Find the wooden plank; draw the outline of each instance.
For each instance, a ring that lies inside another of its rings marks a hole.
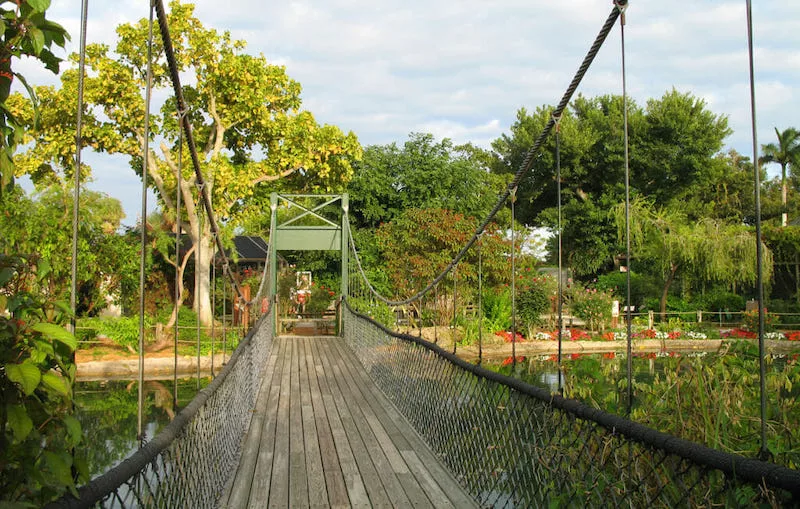
[[[299,356],[299,349],[298,338],[290,338],[291,348],[290,402],[289,423],[289,449],[290,453],[289,492],[289,507],[308,507],[309,501],[307,468],[305,458],[305,441],[302,412],[302,402],[300,385]]]
[[[406,440],[407,446],[400,445],[402,451],[414,451],[414,455],[410,456],[404,452],[403,455],[412,471],[430,499],[438,506],[439,491],[444,492],[448,500],[456,507],[477,507],[476,503],[447,469],[405,418],[372,381],[348,346],[339,342],[340,356],[356,368],[353,373],[360,387],[372,393],[372,397],[367,399],[372,405],[377,404],[383,407],[388,422],[394,424],[395,430]],[[394,442],[399,444],[400,439],[393,431],[391,425],[386,425]],[[435,484],[439,489],[430,488],[431,483]]]
[[[297,338],[299,369],[300,401],[301,407],[307,481],[308,503],[310,507],[328,507],[328,498],[319,442],[319,432],[317,428],[311,394],[309,374],[307,365],[309,353],[308,348],[309,338]]]
[[[265,420],[272,419],[267,416],[268,412],[272,382],[276,372],[276,365],[279,358],[280,343],[274,340],[253,413],[243,445],[243,449],[237,470],[232,482],[222,499],[224,507],[243,507],[247,504],[251,489],[259,452]]]
[[[281,338],[286,343],[282,360],[283,368],[280,384],[280,391],[276,419],[276,426],[274,448],[271,467],[263,466],[263,468],[272,468],[272,474],[270,482],[268,503],[269,507],[286,508],[289,504],[289,472],[290,466],[289,462],[290,446],[289,441],[290,437],[289,428],[291,394],[290,392],[291,358],[291,339]],[[250,507],[260,507],[253,504],[253,498],[251,497]]]
[[[334,508],[344,508],[350,506],[347,490],[336,450],[331,428],[322,398],[316,371],[311,340],[307,339],[303,342],[306,366],[309,383],[309,394],[312,406],[322,468],[329,505]],[[313,498],[310,505],[314,506]]]
[[[332,341],[325,341],[325,348],[326,358],[330,360],[336,382],[342,397],[341,403],[347,407],[354,429],[359,435],[364,445],[365,450],[379,478],[390,504],[395,507],[402,506],[410,506],[410,502],[400,482],[391,467],[378,441],[366,420],[364,412],[369,412],[369,408],[360,408],[356,400],[356,395],[350,389],[347,379],[346,369],[342,365],[344,361]],[[370,488],[369,481],[365,480],[368,491]]]
[[[248,502],[248,507],[262,507],[266,505],[269,499],[277,422],[280,392],[280,381],[283,377],[286,342],[284,338],[276,338],[279,345],[279,354],[275,366],[276,371],[272,378],[267,406],[257,461]],[[235,504],[229,507],[237,507]]]
[[[331,359],[327,357],[330,353],[325,347],[326,339],[322,339],[314,344],[317,354],[322,362],[323,368],[322,373],[331,395],[326,398],[332,403],[339,418],[341,430],[345,435],[352,457],[339,457],[349,492],[352,481],[356,481],[365,489],[369,500],[354,499],[354,495],[361,496],[350,492],[351,503],[355,506],[391,507],[391,504],[364,444],[356,427],[352,417],[341,393],[334,375]],[[352,459],[354,464],[345,465],[344,461],[348,462]],[[330,417],[331,409],[326,405]],[[340,444],[337,440],[337,452]]]
[[[364,371],[357,361],[345,355],[345,346],[339,342],[335,346],[342,361],[342,368],[348,372],[345,379],[350,386],[350,390],[356,402],[361,409],[370,428],[374,434],[406,496],[413,507],[422,507],[447,506],[450,502],[434,504],[410,469],[400,449],[402,446],[407,452],[410,448],[406,440],[398,430],[396,424],[390,419],[382,406],[374,401],[377,397],[383,397],[382,393],[378,396],[370,390],[370,386],[377,389],[371,381],[359,375]],[[390,431],[399,440],[395,442],[390,435]]]

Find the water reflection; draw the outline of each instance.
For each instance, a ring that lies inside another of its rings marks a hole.
[[[80,451],[92,477],[99,475],[112,468],[138,449],[137,431],[138,411],[138,381],[108,380],[104,381],[78,381],[75,385],[76,416],[81,423],[85,445]],[[197,378],[178,379],[178,410],[173,406],[173,380],[149,380],[144,382],[144,439],[149,442],[174,417],[176,412],[190,401],[197,392]],[[201,388],[210,384],[211,376],[200,379]]]

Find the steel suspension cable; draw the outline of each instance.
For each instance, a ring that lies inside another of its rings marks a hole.
[[[183,131],[179,129],[179,134],[178,161],[176,175],[176,225],[175,229],[176,233],[175,245],[176,261],[175,286],[175,321],[173,329],[174,369],[173,379],[174,387],[173,405],[177,410],[178,404],[178,349],[179,327],[179,309],[182,295],[181,288],[182,279],[183,274],[180,268],[182,264],[180,255],[182,244],[182,213],[181,209],[182,189],[183,136]],[[179,123],[181,117],[185,115],[186,111],[179,111]]]
[[[758,315],[759,319],[758,330],[759,362],[760,390],[760,433],[761,443],[759,455],[762,460],[770,459],[772,455],[767,446],[766,425],[767,418],[765,349],[764,334],[765,324],[764,307],[763,260],[761,229],[761,203],[760,196],[761,178],[758,151],[754,67],[753,37],[752,28],[752,6],[750,0],[746,0],[748,52],[750,87],[750,96],[752,131],[755,191],[756,235],[757,269]]]
[[[549,135],[555,124],[552,117],[535,140],[518,169],[493,208],[477,228],[471,237],[442,271],[425,287],[410,297],[402,300],[391,300],[379,294],[371,283],[367,279],[367,284],[370,290],[380,300],[389,306],[396,306],[408,304],[417,300],[441,281],[466,254],[476,242],[479,236],[491,222],[502,208],[510,196],[513,189],[517,188],[523,177],[529,172],[538,153],[543,143]],[[614,26],[620,14],[620,9],[615,5],[584,58],[573,78],[552,114],[559,117],[566,108],[608,35]],[[628,0],[619,0],[618,5],[628,5]],[[363,277],[366,277],[359,261],[358,265]],[[162,0],[157,0],[159,6]]]
[[[516,337],[517,333],[516,308],[516,281],[515,230],[515,208],[517,187],[512,190],[511,197],[511,330],[512,336],[511,340],[512,348],[512,373],[516,368]]]
[[[197,246],[195,252],[196,265],[195,266],[195,289],[194,294],[196,317],[196,355],[197,359],[196,374],[196,390],[200,390],[201,334],[201,320],[200,305],[198,299],[201,283],[198,270],[201,265],[202,247],[203,221],[204,216],[202,207],[198,207],[197,222]],[[200,184],[197,190],[201,193],[204,188],[204,184]]]
[[[81,20],[78,87],[76,122],[76,139],[75,166],[73,174],[74,186],[73,206],[71,278],[70,308],[71,312],[70,323],[70,331],[75,335],[77,319],[77,290],[78,238],[80,215],[80,189],[81,169],[82,135],[84,100],[84,86],[86,39],[88,12],[88,0],[83,0],[81,6]]]
[[[557,224],[558,236],[557,240],[558,258],[558,290],[557,301],[558,353],[557,357],[558,365],[558,390],[559,394],[563,394],[562,379],[563,368],[562,361],[563,319],[563,290],[562,225],[561,168],[560,159],[560,117],[554,119],[555,123],[556,172],[557,202]]]
[[[139,336],[138,389],[137,438],[142,446],[145,438],[143,434],[144,416],[143,402],[144,398],[144,348],[145,326],[145,279],[147,240],[147,190],[148,186],[147,171],[149,160],[150,112],[152,93],[152,61],[153,27],[154,20],[152,3],[149,12],[146,82],[146,89],[144,123],[143,158],[141,212],[140,227],[141,231],[140,240],[141,241],[139,291]]]
[[[628,5],[617,2],[615,4],[620,11],[621,62],[622,82],[624,155],[625,204],[626,254],[626,310],[625,314],[626,324],[626,366],[627,388],[626,416],[630,416],[633,402],[633,378],[632,355],[632,322],[631,283],[631,233],[630,210],[630,180],[629,147],[628,103],[627,88],[626,58],[625,41],[625,26],[626,22],[625,11]]]

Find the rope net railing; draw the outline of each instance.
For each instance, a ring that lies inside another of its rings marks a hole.
[[[520,381],[473,365],[422,339],[393,332],[368,317],[352,310],[345,302],[344,338],[371,378],[404,415],[477,502],[486,507],[612,507],[739,506],[743,505],[792,506],[800,503],[800,471],[716,450],[657,431]]]
[[[100,507],[106,508],[171,507],[215,507],[238,464],[244,435],[249,425],[266,362],[272,348],[274,311],[269,309],[233,353],[229,362],[209,386],[204,389],[152,440],[120,464],[78,490],[79,498],[68,496],[47,506],[51,508],[77,508]]]

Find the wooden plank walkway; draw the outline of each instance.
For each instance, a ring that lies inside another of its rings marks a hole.
[[[275,340],[234,481],[223,498],[222,506],[234,508],[335,507],[477,507],[411,427],[368,377],[341,338],[280,336]]]

